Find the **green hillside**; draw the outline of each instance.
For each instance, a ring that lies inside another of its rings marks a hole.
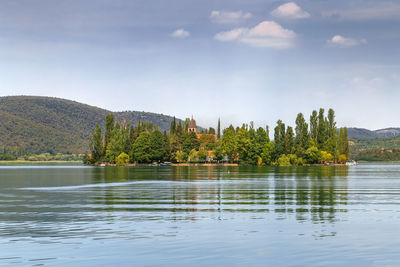
[[[396,136],[388,138],[384,138],[366,139],[368,138],[360,139],[355,139],[350,142],[350,149],[351,157],[356,160],[377,161],[400,161],[400,136]]]
[[[88,149],[88,140],[96,123],[99,123],[102,127],[107,113],[113,113],[118,121],[125,121],[133,126],[139,121],[149,122],[158,125],[160,130],[168,130],[173,117],[155,113],[131,111],[121,112],[112,112],[107,110],[73,101],[63,99],[47,97],[25,96],[10,96],[6,97],[0,97],[0,147],[21,151],[18,153],[85,153]]]

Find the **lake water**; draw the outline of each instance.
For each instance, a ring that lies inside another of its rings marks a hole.
[[[59,166],[4,166],[0,167],[0,265],[25,266],[246,266],[400,266],[400,165],[381,164],[344,167],[253,168],[249,167],[160,167],[100,168],[76,166],[65,167]]]

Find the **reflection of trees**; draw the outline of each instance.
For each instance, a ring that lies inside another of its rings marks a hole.
[[[97,204],[104,204],[103,210],[111,211],[115,210],[153,212],[169,212],[171,218],[184,215],[186,219],[195,219],[199,212],[206,212],[210,217],[217,211],[219,217],[226,213],[237,213],[244,212],[259,213],[274,212],[280,217],[294,213],[297,220],[328,221],[334,221],[336,212],[345,212],[342,206],[347,204],[347,183],[348,167],[315,167],[277,168],[269,167],[262,168],[254,167],[202,167],[180,167],[165,167],[103,168],[94,168],[92,172],[92,183],[114,183],[134,181],[140,182],[123,186],[111,186],[97,189],[99,194],[93,196]]]
[[[315,222],[322,221],[328,221],[332,222],[335,218],[335,212],[347,212],[339,206],[347,204],[347,183],[348,167],[327,167],[329,166],[318,167],[314,167],[280,168],[275,173],[275,205],[277,205],[276,212],[296,212],[296,218],[299,220],[305,220],[310,219]]]

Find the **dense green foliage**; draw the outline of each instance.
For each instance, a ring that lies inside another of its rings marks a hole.
[[[0,147],[6,147],[9,155],[20,156],[47,153],[54,155],[58,153],[69,154],[82,154],[88,152],[87,145],[87,140],[92,134],[97,123],[104,132],[105,126],[105,117],[110,111],[68,100],[56,98],[27,96],[14,96],[10,97],[0,97]],[[171,122],[174,118],[165,115],[143,112],[117,112],[113,113],[115,120],[124,121],[133,125],[137,124],[140,120],[157,125],[160,130],[168,130]]]
[[[16,157],[12,155],[1,153],[0,154],[0,160],[10,161],[11,160],[16,160]]]
[[[400,135],[395,137],[388,138],[370,139],[358,139],[350,141],[350,151],[352,158],[357,160],[374,161],[400,161]]]
[[[114,123],[113,115],[107,115],[107,120],[104,136],[99,125],[95,126],[90,142],[91,156],[86,158],[87,163],[95,164],[101,162],[107,162],[119,165],[127,163],[146,163],[167,161],[180,162],[235,162],[245,165],[277,165],[284,166],[293,165],[314,164],[325,162],[346,161],[349,157],[349,148],[346,128],[337,130],[334,111],[330,109],[326,118],[324,114],[324,110],[320,108],[319,113],[314,110],[309,120],[313,131],[308,131],[308,125],[301,113],[297,115],[295,131],[291,126],[287,126],[279,119],[274,130],[274,141],[269,140],[269,128],[255,128],[253,122],[235,128],[231,125],[222,131],[219,139],[217,134],[221,131],[219,120],[216,132],[213,127],[198,134],[188,131],[189,118],[183,123],[171,120],[169,135],[165,130],[162,134],[155,125],[147,123],[138,123],[134,128],[127,124]]]

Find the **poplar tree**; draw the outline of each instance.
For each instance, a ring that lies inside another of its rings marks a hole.
[[[114,115],[110,113],[111,114],[107,114],[106,119],[106,121],[105,126],[106,126],[104,138],[104,149],[103,154],[105,154],[110,140],[112,131],[114,127]]]
[[[333,137],[337,130],[336,127],[335,117],[335,113],[333,109],[329,109],[328,112],[328,138],[329,138]]]
[[[237,149],[239,156],[239,163],[242,164],[251,164],[250,160],[251,152],[251,141],[249,131],[247,131],[246,127],[241,127],[238,132],[236,137],[237,139]]]
[[[256,148],[256,152],[257,154],[261,154],[265,145],[267,145],[270,141],[268,136],[265,130],[261,127],[259,127],[256,132],[255,139]]]
[[[310,132],[311,138],[314,142],[315,144],[317,143],[318,127],[318,114],[316,110],[313,110],[311,115],[310,118]]]
[[[317,137],[317,143],[318,147],[320,150],[324,150],[325,148],[326,142],[328,138],[327,126],[327,122],[324,115],[324,109],[322,108],[320,108],[318,116],[318,120]]]
[[[289,126],[288,126],[286,131],[285,138],[285,154],[292,154],[292,153],[294,149],[294,135],[293,128]]]
[[[285,142],[286,132],[285,125],[281,120],[277,120],[277,125],[274,130],[274,139],[275,145],[274,150],[274,154],[273,156],[274,160],[278,159],[285,151]]]
[[[124,137],[124,133],[121,131],[119,123],[117,123],[114,128],[111,134],[111,136],[106,153],[106,158],[108,162],[115,163],[117,157],[123,152],[124,152],[125,146]]]
[[[347,132],[347,128],[346,127],[344,128],[340,128],[339,135],[339,141],[340,153],[343,157],[344,155],[344,160],[348,160],[349,158],[349,148]]]
[[[308,129],[308,125],[306,122],[302,113],[297,114],[295,132],[296,133],[295,142],[295,151],[296,155],[300,157],[304,157],[305,151],[309,148],[310,144],[309,137]]]
[[[328,139],[326,143],[326,150],[333,156],[335,161],[337,160],[338,156],[338,137],[335,119],[335,114],[333,109],[329,109],[328,113],[327,124],[328,130],[327,128]]]
[[[217,139],[221,139],[221,134],[220,121],[220,117],[218,120],[217,135]]]
[[[222,143],[221,145],[225,153],[229,158],[233,162],[235,158],[237,153],[237,143],[235,133],[235,131],[232,125],[230,127],[224,130],[222,138]]]

